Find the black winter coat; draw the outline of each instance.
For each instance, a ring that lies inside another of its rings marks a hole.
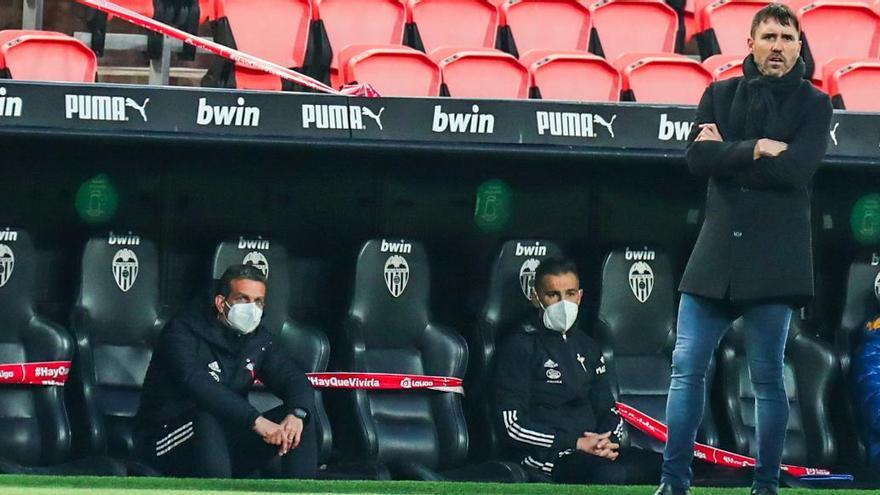
[[[707,297],[736,301],[785,299],[797,304],[805,304],[814,295],[813,283],[811,233],[811,180],[826,151],[832,110],[829,98],[805,80],[776,96],[777,116],[771,130],[752,131],[741,123],[748,106],[740,103],[748,81],[740,77],[709,85],[700,101],[686,154],[689,169],[694,175],[709,178],[705,220],[680,285],[681,292]],[[760,136],[788,143],[788,149],[776,158],[753,159],[753,149]],[[724,142],[695,141],[702,123],[716,123]]]
[[[173,318],[161,332],[145,378],[140,407],[135,421],[136,429],[143,430],[158,426],[191,420],[196,410],[207,411],[237,427],[251,428],[260,413],[246,400],[256,378],[282,400],[290,413],[296,408],[304,408],[310,418],[314,410],[314,392],[305,375],[274,341],[270,333],[262,325],[249,335],[235,334],[207,311],[191,313]]]
[[[612,432],[613,440],[617,440],[623,428],[608,381],[604,359],[599,345],[576,327],[569,330],[565,335],[545,328],[539,318],[532,318],[511,334],[502,345],[496,358],[495,383],[495,417],[515,455],[524,465],[550,473],[557,458],[575,450],[578,438],[588,431],[597,433]]]

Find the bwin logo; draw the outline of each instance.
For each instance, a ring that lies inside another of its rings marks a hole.
[[[207,105],[207,98],[199,98],[196,124],[201,125],[207,125],[239,127],[258,127],[261,113],[259,108],[254,106],[249,107],[245,106],[246,101],[242,96],[236,100],[237,106],[213,105]]]
[[[10,247],[5,244],[0,244],[0,288],[6,285],[10,279],[14,269],[15,260],[14,254]]]
[[[148,121],[145,109],[150,100],[146,98],[142,104],[138,104],[133,98],[114,96],[72,95],[67,94],[65,98],[65,118],[69,120],[75,118],[79,120],[125,122],[130,120],[126,112],[127,108],[135,109],[144,122]]]
[[[238,244],[238,249],[259,250],[266,250],[270,249],[270,241],[259,238],[255,240],[246,239],[240,236]]]
[[[594,124],[604,126],[613,140],[614,136],[613,125],[617,115],[612,115],[610,121],[606,121],[602,116],[589,113],[559,112],[537,111],[536,116],[538,135],[544,135],[549,132],[550,136],[595,138],[597,134],[594,130]]]
[[[21,117],[22,113],[23,102],[22,98],[7,96],[7,91],[5,87],[0,87],[0,117],[10,117],[12,118]]]
[[[637,300],[641,303],[645,303],[651,295],[654,284],[654,276],[653,271],[650,265],[642,261],[637,261],[631,265],[629,272],[629,282],[632,291]]]
[[[0,232],[0,241],[13,242],[17,241],[17,235],[18,235],[17,231],[13,231],[8,228],[5,230]]]
[[[344,130],[366,130],[367,127],[364,122],[364,118],[368,118],[374,121],[380,131],[384,129],[380,118],[385,109],[383,106],[377,113],[370,108],[353,105],[334,105],[302,104],[302,125],[304,129],[314,128],[319,129]]]
[[[138,258],[132,250],[124,248],[117,251],[113,257],[112,264],[112,272],[117,285],[122,292],[128,292],[134,284],[137,278],[139,266]]]
[[[404,257],[397,255],[393,255],[386,259],[384,270],[384,277],[386,285],[391,295],[395,298],[399,297],[405,291],[410,275],[408,264]]]
[[[108,245],[133,246],[140,245],[140,238],[138,235],[134,235],[130,232],[126,235],[116,235],[111,231],[108,237]]]
[[[668,119],[668,114],[664,113],[660,115],[660,122],[659,126],[658,139],[662,141],[668,141],[674,139],[677,141],[685,141],[690,133],[694,124],[691,122],[687,122],[673,121]]]
[[[520,267],[519,274],[520,287],[523,294],[529,300],[534,284],[535,274],[540,262],[538,259],[530,258],[524,261]]]
[[[385,252],[405,254],[410,254],[412,251],[412,245],[402,240],[398,243],[399,242],[388,242],[383,239],[380,248],[380,252],[385,253]]]
[[[434,106],[434,111],[432,123],[432,131],[438,133],[448,131],[454,133],[487,134],[493,134],[495,119],[493,114],[479,114],[479,105],[472,105],[472,114],[460,113],[443,113],[441,104]]]
[[[524,246],[520,243],[518,241],[515,252],[515,256],[546,256],[547,252],[547,247],[542,245],[538,242],[534,242],[534,246]]]
[[[254,266],[256,268],[262,273],[264,277],[268,278],[269,270],[269,266],[268,261],[264,255],[258,251],[252,251],[247,254],[243,259],[242,264]]]
[[[648,261],[652,261],[656,259],[656,255],[655,251],[650,250],[646,247],[642,250],[631,250],[627,247],[625,250],[625,259],[628,261],[632,261],[634,260],[639,261],[643,260]]]

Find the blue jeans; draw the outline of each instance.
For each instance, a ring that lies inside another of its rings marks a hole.
[[[757,456],[753,487],[777,488],[789,408],[783,380],[783,366],[784,352],[792,311],[788,304],[757,304],[747,305],[683,294],[680,302],[670,388],[667,403],[668,439],[665,449],[661,481],[677,488],[689,488],[692,476],[691,465],[696,434],[703,415],[707,371],[713,354],[725,332],[737,317],[742,316],[744,321],[746,354],[756,401]]]

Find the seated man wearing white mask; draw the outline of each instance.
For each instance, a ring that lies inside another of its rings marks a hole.
[[[174,476],[223,478],[248,476],[280,455],[280,476],[313,478],[316,474],[317,454],[314,423],[310,420],[314,407],[313,389],[307,379],[267,330],[260,325],[267,290],[265,278],[256,267],[236,264],[227,269],[221,278],[211,308],[182,315],[171,320],[161,332],[145,378],[141,403],[135,422],[136,448],[141,459],[164,474]],[[262,414],[247,401],[247,394],[257,379],[283,401],[283,405]]]
[[[621,449],[618,442],[625,426],[616,411],[615,402],[608,384],[605,362],[598,344],[577,327],[578,310],[583,293],[575,264],[565,259],[548,258],[541,263],[536,271],[532,302],[537,311],[518,328],[512,331],[497,354],[495,375],[495,415],[507,441],[509,457],[519,460],[538,479],[544,478],[561,483],[622,484],[650,482],[659,471],[660,455],[636,449]]]

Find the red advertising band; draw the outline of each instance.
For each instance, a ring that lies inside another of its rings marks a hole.
[[[425,389],[464,394],[463,383],[461,378],[405,374],[382,373],[332,372],[330,373],[310,373],[306,374],[313,387],[322,388],[356,389],[375,390],[394,390]]]
[[[231,61],[240,66],[262,71],[292,82],[298,84],[330,94],[341,94],[355,96],[375,97],[379,95],[371,86],[364,84],[351,86],[342,91],[338,91],[312,78],[271,62],[186,32],[153,19],[106,0],[74,0],[79,3],[106,13],[111,14],[131,23],[147,29],[179,40],[183,42],[208,51]]]
[[[665,443],[667,439],[667,426],[659,421],[630,406],[618,402],[617,407],[620,416],[632,426],[654,438]],[[695,443],[694,456],[703,461],[724,466],[738,468],[755,467],[755,459],[700,443]],[[829,470],[797,466],[782,464],[781,469],[794,476],[799,477],[811,475],[820,475],[827,476],[832,474]]]
[[[0,384],[26,385],[47,386],[63,386],[67,380],[71,365],[71,361],[52,361],[50,362],[42,362],[11,364],[0,364]]]

